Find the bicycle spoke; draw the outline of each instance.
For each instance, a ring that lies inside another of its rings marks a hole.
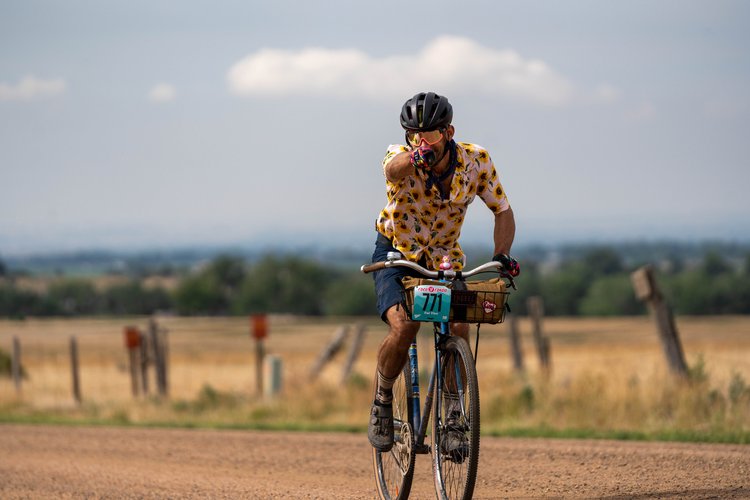
[[[458,401],[460,409],[461,416],[465,418],[466,413],[465,396],[465,392],[463,378],[461,375],[462,364],[458,361],[454,363],[455,370],[456,388],[458,395]]]
[[[393,388],[393,401],[394,429],[398,437],[390,451],[386,452],[379,452],[373,449],[373,462],[377,487],[380,498],[388,499],[407,498],[410,490],[414,469],[414,453],[412,439],[412,431],[409,424],[408,403],[411,394],[410,375],[405,371],[400,374]]]
[[[474,362],[477,348],[474,354],[464,338],[451,336],[445,309],[449,306],[454,321],[493,323],[502,322],[508,293],[506,287],[516,288],[510,272],[503,263],[492,261],[467,271],[440,270],[432,271],[418,264],[401,258],[398,252],[388,252],[387,259],[362,266],[362,272],[369,273],[393,267],[408,268],[427,278],[435,279],[449,287],[454,284],[452,293],[441,291],[436,295],[433,288],[416,286],[420,281],[404,284],[403,297],[409,319],[413,321],[432,322],[435,334],[436,362],[429,386],[424,413],[420,417],[420,408],[406,406],[394,411],[394,417],[403,410],[408,433],[419,433],[419,437],[411,434],[404,440],[400,435],[397,447],[408,446],[406,450],[398,448],[384,459],[389,463],[384,465],[380,452],[375,452],[375,469],[380,498],[408,498],[414,469],[415,439],[419,446],[420,453],[424,452],[425,427],[432,420],[432,457],[436,492],[441,499],[452,498],[470,499],[473,494],[478,466],[480,421],[478,384]],[[486,304],[500,305],[496,314],[469,319],[467,308],[482,301]],[[475,284],[465,283],[465,278],[488,271],[498,271],[502,279]],[[384,475],[390,475],[388,464],[396,464],[406,471],[401,482],[384,484]],[[412,374],[417,374],[416,343],[409,348],[409,359],[413,369]],[[409,401],[412,387],[408,384],[407,398],[398,397],[398,401]],[[408,383],[412,375],[406,371],[401,375]],[[452,300],[456,301],[442,307],[442,300]]]
[[[442,367],[442,377],[435,397],[440,400],[434,403],[433,437],[434,465],[435,484],[439,498],[457,499],[470,498],[475,484],[478,460],[479,440],[479,402],[475,368],[468,346],[464,340],[459,338],[451,338],[443,347],[441,355]]]

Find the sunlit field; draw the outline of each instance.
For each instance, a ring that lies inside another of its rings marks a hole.
[[[343,318],[325,319],[273,316],[264,346],[267,354],[278,356],[283,362],[283,390],[277,397],[264,397],[256,392],[256,348],[247,318],[158,318],[159,325],[168,331],[169,398],[157,398],[153,369],[149,378],[150,396],[133,397],[123,333],[126,324],[146,328],[147,318],[75,319],[0,321],[0,349],[10,354],[14,335],[20,340],[22,365],[27,374],[19,394],[8,376],[0,377],[0,417],[6,420],[53,418],[64,420],[193,425],[365,429],[377,348],[387,329],[376,319]],[[654,324],[649,317],[602,319],[547,318],[543,323],[544,333],[550,340],[552,367],[548,378],[540,371],[528,318],[518,318],[526,372],[514,373],[507,324],[481,326],[478,359],[483,431],[502,433],[537,429],[630,432],[646,436],[677,432],[716,437],[750,434],[750,317],[683,317],[676,319],[691,374],[690,382],[680,382],[670,376]],[[364,324],[367,338],[350,377],[342,383],[342,373],[353,335],[313,383],[309,371],[340,325]],[[72,335],[78,339],[82,404],[77,406],[72,395],[69,344]],[[432,365],[432,334],[426,325],[419,334],[420,369],[426,375]],[[472,327],[471,345],[474,350],[477,331]]]

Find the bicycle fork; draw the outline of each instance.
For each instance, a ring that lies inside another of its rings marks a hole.
[[[433,397],[432,393],[434,385],[434,370],[431,377],[425,403],[425,412],[422,416],[420,408],[421,404],[420,395],[419,372],[416,337],[409,349],[409,362],[412,385],[411,414],[411,420],[414,426],[415,435],[414,452],[421,454],[428,454],[431,448],[424,444],[426,433],[426,428],[430,415]]]
[[[435,352],[435,363],[431,374],[425,399],[425,407],[424,414],[420,415],[420,403],[419,375],[416,337],[410,346],[409,353],[410,372],[412,383],[412,409],[411,407],[412,421],[414,424],[419,423],[419,425],[415,430],[415,453],[428,454],[430,450],[429,446],[424,444],[427,426],[430,418],[434,397],[435,380],[440,378],[441,367],[440,363],[439,348]],[[436,332],[435,344],[439,343],[442,338],[446,338],[449,334],[449,327],[448,323],[441,323],[439,333],[436,327]]]

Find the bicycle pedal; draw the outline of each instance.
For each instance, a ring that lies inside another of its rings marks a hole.
[[[420,454],[429,454],[431,449],[432,448],[428,445],[424,444],[418,445],[420,444],[416,444],[414,448],[415,453]]]

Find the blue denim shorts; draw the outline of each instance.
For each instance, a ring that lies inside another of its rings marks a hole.
[[[410,276],[422,276],[418,273],[408,268],[402,267],[393,267],[376,271],[373,275],[375,283],[375,289],[377,297],[377,308],[380,315],[381,319],[387,323],[386,314],[387,310],[397,304],[403,304],[401,277]],[[391,241],[379,232],[375,244],[375,249],[372,258],[372,262],[378,262],[386,260],[387,252],[399,252],[393,246]]]

